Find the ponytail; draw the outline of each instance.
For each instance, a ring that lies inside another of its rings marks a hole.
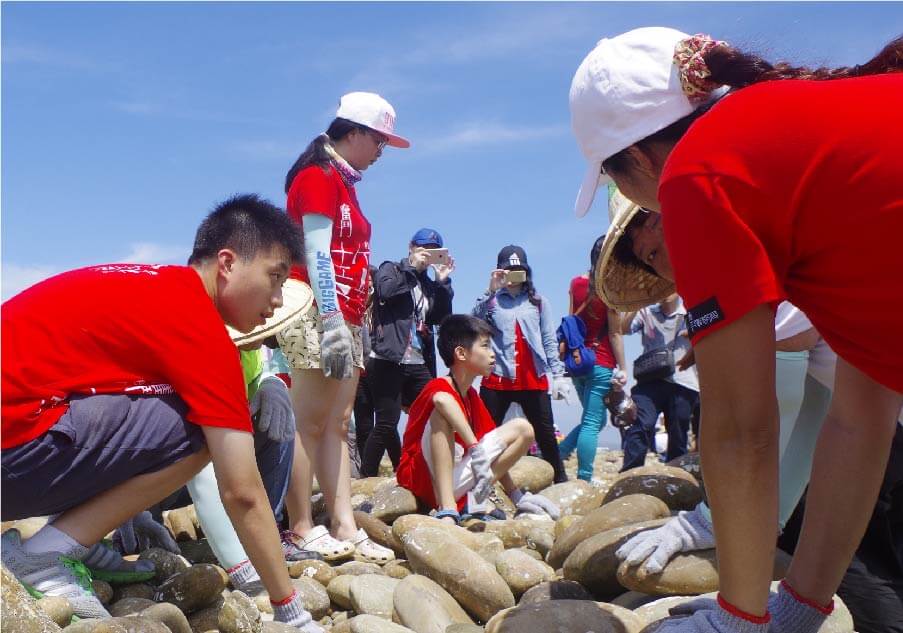
[[[714,83],[728,86],[735,89],[743,88],[756,83],[767,81],[791,79],[816,80],[822,81],[891,73],[903,71],[903,35],[888,43],[875,57],[862,65],[834,68],[821,67],[814,69],[793,66],[785,62],[772,64],[757,55],[740,51],[730,46],[716,46],[704,54],[705,63],[710,72],[709,79]]]
[[[336,118],[332,122],[325,133],[319,135],[311,141],[292,166],[287,173],[283,190],[288,193],[295,178],[301,170],[311,165],[317,165],[323,168],[327,167],[331,159],[325,148],[325,144],[337,141],[356,129],[367,129],[364,126],[342,118]]]

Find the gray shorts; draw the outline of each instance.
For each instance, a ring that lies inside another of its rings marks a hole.
[[[2,498],[0,512],[4,521],[59,513],[76,506],[119,484],[139,475],[159,470],[201,450],[206,445],[201,428],[185,420],[187,405],[176,395],[158,397],[117,395],[96,395],[71,399],[69,409],[54,426],[42,435],[20,446],[4,449],[0,455],[0,469],[2,473]]]

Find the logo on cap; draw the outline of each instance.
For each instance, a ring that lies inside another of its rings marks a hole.
[[[514,253],[509,256],[509,265],[512,266],[520,266],[521,264],[519,257],[517,253]]]
[[[390,130],[394,130],[395,117],[387,111],[383,113],[383,116],[385,129]]]

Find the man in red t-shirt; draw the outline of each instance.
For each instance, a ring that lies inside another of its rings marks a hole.
[[[518,490],[507,471],[525,454],[534,439],[531,423],[521,418],[511,420],[498,428],[476,391],[470,386],[477,377],[490,375],[495,358],[490,339],[491,330],[484,321],[469,315],[450,315],[441,324],[437,344],[439,354],[450,369],[450,375],[430,380],[411,407],[402,447],[402,454],[396,476],[400,485],[410,490],[424,503],[438,510],[436,517],[449,522],[460,522],[460,510],[468,506],[468,512],[476,513],[488,496],[495,481],[499,481],[519,510],[559,518],[559,509],[555,504],[540,495]]]
[[[24,544],[15,529],[3,534],[3,562],[17,578],[41,593],[67,597],[79,617],[110,616],[78,577],[86,572],[80,562],[92,546],[113,529],[184,484],[212,458],[224,503],[273,602],[276,618],[312,633],[320,631],[303,608],[287,576],[276,524],[256,464],[251,421],[239,357],[224,324],[246,333],[265,322],[282,303],[282,284],[303,251],[298,234],[286,213],[254,195],[237,196],[220,205],[199,227],[188,267],[112,263],[58,274],[18,294],[2,305],[2,519],[59,514]]]

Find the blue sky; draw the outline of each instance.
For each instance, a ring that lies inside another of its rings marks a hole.
[[[565,312],[568,280],[588,267],[589,247],[607,226],[607,214],[600,204],[580,222],[571,209],[585,165],[570,132],[567,93],[575,68],[598,39],[640,26],[667,25],[692,33],[704,32],[769,55],[802,63],[837,65],[864,62],[902,29],[903,5],[887,3],[528,3],[300,3],[2,3],[2,295],[4,299],[48,274],[88,264],[113,261],[184,262],[199,220],[217,202],[235,192],[259,192],[282,206],[284,174],[301,149],[330,122],[340,95],[353,89],[379,92],[397,108],[397,131],[412,140],[411,150],[388,149],[357,187],[363,210],[373,223],[373,261],[402,256],[412,232],[423,225],[439,229],[458,262],[456,311],[466,311],[486,284],[500,246],[515,242],[526,248],[538,287],[558,313]]]

